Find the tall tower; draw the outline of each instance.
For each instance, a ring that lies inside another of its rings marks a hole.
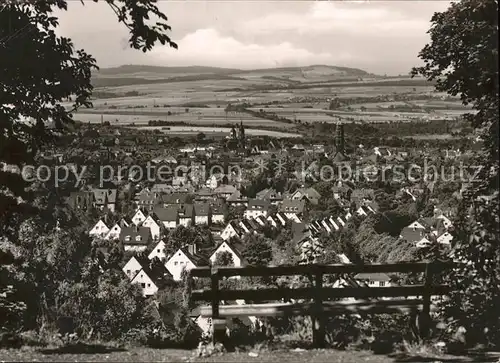
[[[240,121],[240,126],[238,132],[238,136],[240,147],[244,149],[245,147],[245,130],[242,121]]]
[[[335,145],[338,152],[345,153],[345,139],[344,128],[344,124],[340,123],[337,123],[336,130],[336,132]]]

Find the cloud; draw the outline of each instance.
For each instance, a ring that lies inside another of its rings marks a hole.
[[[368,2],[343,3],[337,2],[313,2],[308,11],[302,14],[292,13],[276,13],[253,19],[243,23],[241,29],[244,32],[269,33],[283,32],[316,35],[328,33],[334,35],[368,35],[372,37],[407,37],[408,35],[425,33],[429,26],[429,19],[411,17],[392,8],[377,7]]]
[[[352,60],[352,56],[344,51],[333,54],[325,52],[315,53],[307,49],[298,47],[288,42],[283,42],[276,44],[266,44],[245,43],[229,36],[224,36],[214,29],[208,28],[206,29],[199,29],[187,35],[178,41],[179,49],[175,50],[164,47],[155,48],[151,54],[157,63],[161,62],[165,65],[198,64],[225,67],[254,68],[284,66],[301,66],[313,64],[333,64],[346,63]]]

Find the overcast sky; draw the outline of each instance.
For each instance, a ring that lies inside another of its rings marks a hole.
[[[69,0],[68,11],[56,13],[60,18],[60,34],[72,38],[77,49],[83,48],[96,58],[100,67],[107,67],[125,64],[141,64],[171,66],[196,65],[239,68],[243,69],[320,64],[356,67],[374,73],[391,75],[409,72],[410,68],[419,63],[418,52],[429,40],[428,31],[432,14],[437,11],[443,11],[450,5],[449,1],[394,1],[373,0],[369,1],[247,1],[243,0],[225,1],[159,1],[159,7],[168,17],[172,28],[171,37],[179,46],[178,50],[159,45],[149,54],[129,49],[127,44],[128,30],[116,21],[113,11],[103,2],[97,4],[89,1],[84,7],[79,1]]]

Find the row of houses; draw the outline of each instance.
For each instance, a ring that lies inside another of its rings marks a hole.
[[[443,214],[436,215],[438,216],[427,218],[421,218],[412,222],[407,226],[403,228],[400,234],[400,238],[411,243],[415,243],[416,247],[423,248],[430,246],[434,240],[435,241],[444,245],[450,245],[453,239],[452,231],[453,229],[453,225],[450,219]]]

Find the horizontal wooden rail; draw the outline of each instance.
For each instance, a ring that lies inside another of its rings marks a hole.
[[[423,300],[419,299],[413,299],[403,300],[399,299],[397,300],[359,301],[339,301],[323,302],[321,312],[330,315],[367,314],[394,313],[409,313],[414,312],[423,305]],[[284,316],[299,315],[304,316],[317,313],[316,303],[306,302],[304,303],[277,303],[259,304],[237,305],[223,305],[219,306],[219,317],[224,318],[230,318],[242,316],[255,316],[259,317],[272,316]],[[212,311],[211,306],[203,306],[199,309],[202,317],[212,317]],[[431,310],[434,310],[432,306]]]
[[[429,264],[425,262],[403,262],[391,264],[379,264],[359,265],[347,264],[325,265],[303,265],[265,266],[227,267],[222,267],[218,268],[218,277],[245,276],[286,276],[316,274],[320,273],[324,275],[333,274],[360,273],[380,273],[397,272],[402,273],[421,272],[425,272]],[[211,277],[211,267],[201,267],[190,270],[191,277]],[[449,264],[431,264],[437,270],[445,268]]]
[[[355,287],[333,288],[322,288],[319,293],[323,300],[331,298],[366,298],[397,297],[422,296],[428,292],[432,295],[444,295],[448,293],[449,287],[442,285],[438,285],[427,287],[424,285],[413,285],[409,286],[385,287]],[[216,293],[219,300],[236,300],[263,301],[289,299],[312,299],[317,296],[318,292],[316,288],[311,287],[305,288],[280,288],[258,289],[220,290]],[[192,299],[195,301],[212,301],[214,297],[213,290],[196,290],[192,292]]]

